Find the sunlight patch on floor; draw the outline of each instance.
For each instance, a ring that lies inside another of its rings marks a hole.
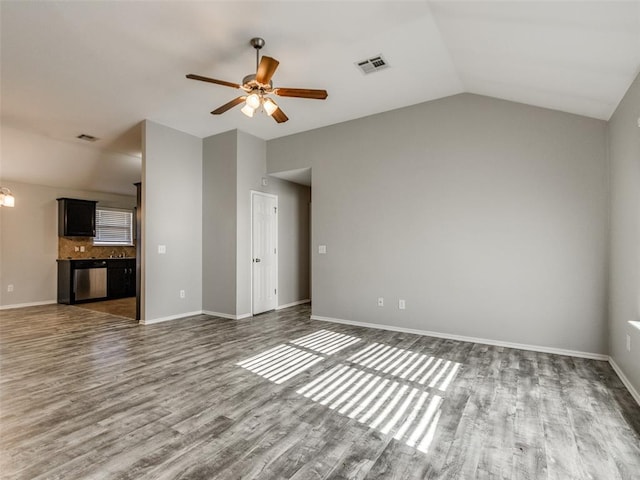
[[[461,365],[460,363],[445,360],[399,348],[377,343],[373,343],[350,356],[347,361],[372,369],[376,371],[423,385],[427,385],[431,388],[437,388],[442,391],[446,390],[457,373]]]
[[[323,358],[310,352],[308,352],[286,345],[282,344],[265,352],[240,362],[237,365],[265,378],[277,384],[281,384],[314,365],[324,359]]]
[[[321,330],[277,346],[255,356],[235,364],[276,383],[280,384],[290,379],[331,355],[359,342],[360,338],[326,330]]]
[[[343,361],[310,380],[295,392],[299,395],[357,421],[424,453],[428,452],[436,431],[443,399],[442,395],[450,386],[460,369],[460,363],[380,343],[372,343],[361,348]],[[360,338],[325,330],[321,330],[277,346],[236,364],[279,385],[334,354],[361,341]]]
[[[424,453],[428,452],[429,447],[433,439],[443,398],[407,384],[391,380],[351,366],[341,364],[336,366],[297,390],[298,394],[358,421],[385,434],[393,434],[393,438]]]
[[[310,349],[326,355],[331,355],[360,341],[360,338],[354,337],[348,335],[325,330],[321,330],[292,341],[290,343]]]

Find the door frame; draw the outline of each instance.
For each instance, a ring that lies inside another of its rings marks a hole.
[[[277,309],[279,302],[279,277],[278,264],[280,249],[279,251],[278,230],[278,206],[278,196],[274,194],[259,191],[251,190],[250,195],[250,256],[249,263],[251,271],[250,280],[251,315],[254,316],[254,300],[253,291],[254,277],[253,260],[255,257],[253,249],[254,247],[253,241],[254,235],[254,222],[253,201],[255,196],[260,196],[269,197],[275,200],[276,211],[275,220],[274,239],[276,247],[275,272],[275,287],[276,291],[275,298],[275,309]]]

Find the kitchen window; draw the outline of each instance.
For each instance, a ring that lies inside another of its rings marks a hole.
[[[111,246],[133,246],[133,214],[132,210],[120,209],[112,208],[96,207],[96,235],[93,242],[94,245]]]

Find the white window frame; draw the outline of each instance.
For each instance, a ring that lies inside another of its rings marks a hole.
[[[97,246],[134,246],[134,215],[133,210],[129,209],[119,208],[102,207],[98,206],[96,209],[96,236],[93,240],[93,244]],[[120,212],[128,214],[130,218],[128,235],[129,239],[123,237],[119,240],[107,241],[109,240],[101,240],[98,236],[100,232],[100,226],[98,221],[100,216],[98,213],[100,211]]]

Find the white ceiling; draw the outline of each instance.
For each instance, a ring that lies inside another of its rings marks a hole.
[[[140,156],[140,122],[145,118],[202,137],[237,128],[266,140],[463,92],[476,93],[607,120],[640,69],[640,1],[580,1],[440,2],[420,1],[295,1],[182,1],[0,2],[2,124],[7,127],[75,143],[77,134],[88,133],[101,139],[88,147]],[[188,72],[238,82],[255,68],[255,54],[248,40],[259,35],[267,41],[262,53],[277,58],[281,63],[274,77],[274,86],[327,89],[327,101],[281,98],[277,101],[291,120],[279,125],[263,114],[249,119],[236,108],[219,117],[208,112],[238,95],[235,89],[185,79]],[[41,159],[14,161],[4,158],[3,177],[23,180]],[[353,62],[383,53],[391,68],[365,76],[356,68]],[[49,173],[52,182],[59,171]]]

